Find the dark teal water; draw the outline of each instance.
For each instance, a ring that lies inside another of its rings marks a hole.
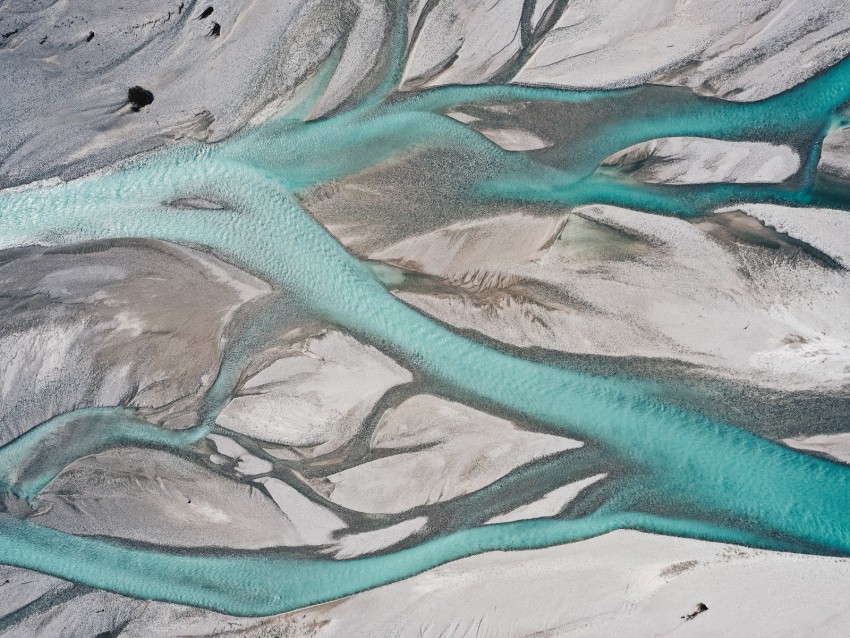
[[[307,311],[332,322],[395,357],[460,400],[470,400],[550,425],[570,436],[595,443],[615,461],[632,470],[620,480],[618,493],[592,514],[577,520],[540,520],[465,529],[400,552],[350,561],[311,560],[250,554],[181,553],[68,535],[8,517],[0,517],[0,563],[19,565],[128,595],[199,605],[241,615],[268,614],[326,600],[405,577],[450,560],[488,550],[533,548],[585,538],[622,527],[784,550],[843,555],[850,553],[850,468],[800,454],[726,424],[661,403],[645,394],[641,384],[592,376],[511,356],[456,334],[394,299],[373,275],[300,207],[295,194],[415,150],[459,148],[487,159],[494,171],[469,185],[469,197],[574,204],[600,202],[688,217],[734,201],[772,201],[795,205],[829,203],[843,207],[839,196],[814,191],[810,174],[819,143],[837,108],[850,98],[850,59],[834,68],[787,93],[759,103],[739,104],[685,96],[671,88],[669,109],[656,99],[650,107],[640,99],[641,90],[581,93],[517,87],[451,87],[412,96],[385,98],[388,82],[352,111],[306,125],[296,117],[280,118],[215,146],[185,145],[147,155],[118,170],[51,187],[0,193],[0,247],[125,237],[153,238],[205,246],[292,294]],[[593,175],[597,163],[612,152],[639,141],[670,135],[699,135],[727,139],[807,139],[814,152],[795,188],[728,186],[698,188],[646,187]],[[158,431],[124,410],[87,410],[60,416],[0,449],[0,481],[5,489],[30,500],[70,461],[95,451],[130,444],[179,449],[207,434],[239,371],[243,356],[227,357],[203,418],[194,429],[181,432]],[[506,152],[440,112],[457,105],[532,101],[594,105],[599,100],[642,103],[605,125],[577,134],[568,147],[538,156]],[[223,210],[185,210],[167,204],[185,197],[201,197],[223,204]]]

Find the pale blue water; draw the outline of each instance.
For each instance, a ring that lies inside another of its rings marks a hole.
[[[597,443],[614,460],[631,469],[620,481],[618,494],[592,515],[578,520],[538,520],[462,530],[398,553],[349,561],[305,560],[235,552],[231,555],[173,553],[100,539],[76,537],[0,516],[0,563],[19,565],[128,595],[199,605],[243,615],[267,614],[326,600],[408,576],[447,561],[486,550],[534,548],[584,538],[622,527],[779,549],[844,555],[850,553],[850,468],[800,454],[727,425],[647,397],[639,384],[600,378],[513,357],[456,334],[395,300],[367,267],[354,258],[301,208],[293,194],[419,148],[462,148],[488,159],[495,171],[470,187],[470,196],[569,203],[602,202],[688,216],[734,201],[773,201],[796,204],[839,202],[811,189],[812,180],[802,179],[801,188],[722,186],[699,188],[652,188],[589,175],[603,157],[631,143],[667,135],[703,135],[726,139],[775,139],[798,134],[809,137],[814,150],[837,108],[850,97],[850,59],[827,72],[784,95],[756,104],[733,104],[685,96],[671,89],[671,108],[643,108],[579,137],[562,151],[576,156],[563,164],[505,152],[464,126],[435,112],[455,104],[541,100],[593,104],[595,100],[635,100],[640,91],[580,93],[512,87],[454,87],[386,102],[386,82],[357,109],[307,125],[291,114],[215,146],[188,145],[150,154],[117,171],[53,187],[0,194],[0,247],[123,237],[141,237],[203,245],[293,294],[303,308],[336,324],[395,357],[460,400],[470,399],[544,423],[577,438]],[[165,432],[144,424],[125,410],[87,410],[60,416],[0,450],[0,483],[20,496],[31,499],[68,462],[92,452],[130,443],[177,449],[206,435],[231,389],[244,356],[263,335],[261,330],[234,346],[196,428],[181,432]],[[194,195],[222,203],[226,209],[201,211],[170,208],[166,202]]]

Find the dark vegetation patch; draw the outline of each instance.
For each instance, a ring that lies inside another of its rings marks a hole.
[[[152,92],[138,85],[131,87],[128,91],[128,100],[134,112],[138,112],[144,107],[152,103],[154,99],[153,93]]]

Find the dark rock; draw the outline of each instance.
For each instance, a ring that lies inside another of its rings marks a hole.
[[[128,100],[132,105],[131,109],[135,112],[138,112],[143,107],[152,103],[154,99],[153,93],[150,91],[140,86],[134,86],[128,90]]]
[[[86,42],[88,42],[92,41],[95,36],[95,33],[92,31],[90,31],[86,38]]]
[[[214,22],[212,27],[210,30],[208,35],[212,37],[219,37],[221,28],[219,23],[215,22]]]
[[[697,616],[702,613],[708,610],[708,606],[701,602],[696,605],[695,611],[691,613],[681,617],[683,620],[688,621],[693,620]]]
[[[212,6],[210,6],[203,11],[199,17],[199,19],[204,19],[208,17],[212,14],[214,10]]]

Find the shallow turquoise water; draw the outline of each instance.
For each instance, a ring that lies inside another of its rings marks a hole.
[[[580,539],[623,527],[778,549],[844,555],[850,553],[850,468],[800,454],[720,422],[653,400],[638,384],[601,378],[513,357],[451,332],[393,298],[371,272],[300,208],[294,194],[414,150],[458,148],[486,157],[495,171],[469,186],[469,196],[572,203],[605,202],[670,214],[691,215],[734,201],[773,201],[801,205],[824,201],[806,179],[799,190],[776,187],[651,188],[588,175],[605,155],[636,142],[665,135],[702,135],[728,139],[775,139],[803,131],[815,145],[838,107],[850,97],[850,59],[826,73],[783,95],[756,104],[735,104],[671,94],[671,109],[640,109],[574,140],[567,152],[580,155],[564,169],[549,155],[546,165],[524,154],[508,153],[437,111],[463,103],[542,101],[592,104],[597,100],[634,100],[638,91],[576,93],[515,87],[454,87],[389,101],[370,98],[361,108],[310,124],[282,117],[216,146],[187,145],[150,154],[118,170],[54,187],[0,193],[0,247],[123,237],[146,237],[206,246],[294,295],[305,308],[392,355],[460,400],[468,399],[547,424],[577,438],[597,443],[612,459],[634,470],[621,480],[619,494],[592,515],[576,520],[538,520],[462,530],[394,554],[348,561],[310,560],[251,555],[178,554],[94,538],[79,538],[6,517],[0,518],[0,562],[32,568],[90,585],[135,596],[193,604],[245,615],[268,614],[326,600],[408,576],[446,561],[496,548],[523,549]],[[227,359],[203,420],[192,431],[166,432],[145,425],[124,410],[88,410],[60,416],[0,450],[0,482],[20,497],[31,498],[70,461],[95,451],[128,443],[178,449],[207,434],[237,375],[242,356]],[[168,206],[169,201],[194,195],[222,203],[224,210],[184,210]]]

